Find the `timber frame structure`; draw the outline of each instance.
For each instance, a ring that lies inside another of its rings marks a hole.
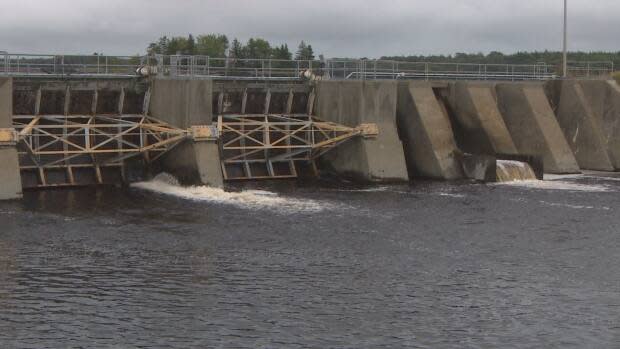
[[[21,172],[35,172],[38,182],[27,185],[37,187],[62,186],[79,185],[82,181],[76,177],[76,169],[90,170],[91,182],[99,184],[105,183],[102,169],[120,169],[120,176],[124,181],[125,177],[124,165],[126,160],[140,155],[146,163],[152,162],[190,136],[190,131],[176,128],[166,123],[146,115],[122,115],[20,115],[12,116],[16,134],[20,167]]]
[[[349,127],[331,122],[327,122],[307,114],[241,114],[237,115],[219,115],[217,124],[221,145],[221,164],[224,180],[294,178],[298,176],[297,165],[310,165],[311,172],[316,175],[315,160],[319,157],[341,144],[357,136],[371,137],[378,135],[378,127],[374,124],[363,124],[357,127]]]

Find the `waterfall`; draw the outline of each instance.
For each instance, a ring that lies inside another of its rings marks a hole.
[[[502,160],[498,160],[496,170],[497,181],[500,182],[521,181],[532,180],[537,180],[536,175],[532,168],[528,163],[516,161]]]

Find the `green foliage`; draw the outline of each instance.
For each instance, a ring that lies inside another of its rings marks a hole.
[[[561,65],[563,58],[562,52],[556,51],[545,51],[519,52],[512,54],[504,54],[500,52],[494,51],[487,54],[479,53],[457,53],[453,55],[421,55],[399,56],[384,56],[380,59],[388,60],[418,62],[433,62],[456,63],[500,64],[534,64],[542,62],[552,65]],[[614,62],[614,66],[620,66],[620,52],[570,52],[568,56],[569,61],[583,62],[586,61],[609,61]]]
[[[217,58],[221,58],[226,57],[226,54],[229,47],[229,41],[227,36],[222,34],[208,34],[206,35],[200,35],[197,37],[197,41],[195,53],[198,55],[202,55]]]
[[[312,46],[308,44],[306,44],[306,42],[302,40],[299,45],[296,54],[295,59],[298,60],[314,60],[315,58]]]
[[[272,51],[271,46],[269,42],[263,39],[259,38],[250,38],[244,49],[246,58],[257,59],[262,59],[271,58]]]
[[[245,45],[236,38],[231,43],[226,35],[213,33],[209,34],[198,35],[196,38],[190,33],[187,38],[183,37],[172,37],[162,36],[156,41],[149,44],[147,48],[147,54],[153,54],[174,55],[176,54],[208,56],[214,58],[259,59],[291,60],[293,56],[287,44],[276,45],[274,46],[266,40],[261,38],[250,38]],[[302,41],[296,55],[296,59],[311,60],[315,58],[312,46]]]
[[[289,49],[287,44],[282,44],[284,45],[277,46],[273,48],[272,53],[272,58],[282,60],[291,60],[292,58],[292,54]]]

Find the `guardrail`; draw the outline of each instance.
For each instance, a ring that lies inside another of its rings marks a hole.
[[[560,78],[559,67],[543,63],[533,64],[495,64],[408,62],[380,60],[363,60],[331,59],[323,61],[310,60],[243,59],[180,55],[128,56],[82,55],[49,55],[15,54],[0,51],[0,75],[23,76],[43,76],[120,77],[132,77],[149,74],[156,74],[162,76],[247,80],[289,80],[319,77],[329,79],[351,79],[364,80],[387,79],[452,80],[500,80],[504,81],[543,80]],[[569,77],[586,78],[607,76],[614,71],[613,62],[569,62]]]

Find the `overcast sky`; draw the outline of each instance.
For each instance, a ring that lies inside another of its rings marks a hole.
[[[252,36],[265,38],[273,43],[288,43],[293,49],[302,38],[311,43],[317,53],[324,53],[326,57],[377,57],[384,55],[503,51],[561,49],[563,0],[249,0],[0,0],[0,51],[44,53],[79,53],[134,54],[143,52],[148,44],[162,35],[181,35],[217,32],[244,40]],[[620,0],[569,0],[571,50],[620,50]]]

